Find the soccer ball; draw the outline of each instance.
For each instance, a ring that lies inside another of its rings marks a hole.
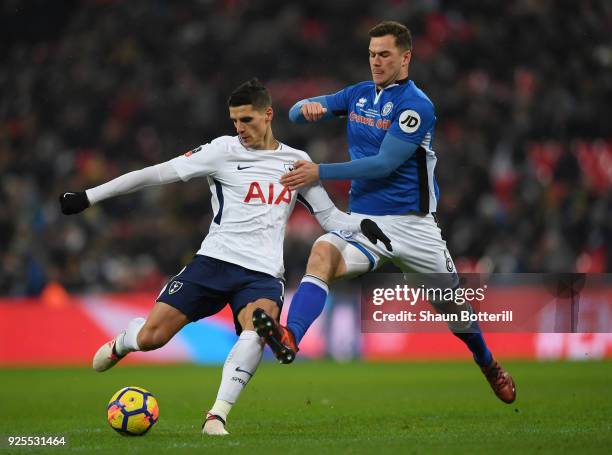
[[[107,407],[107,415],[110,426],[119,433],[123,435],[143,435],[158,421],[159,410],[157,401],[153,395],[143,388],[130,386],[122,388],[112,396]]]

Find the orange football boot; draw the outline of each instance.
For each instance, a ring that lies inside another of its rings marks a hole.
[[[288,328],[281,325],[273,318],[268,315],[263,309],[258,308],[253,311],[253,322],[255,329],[259,336],[263,338],[278,359],[281,364],[288,364],[294,361],[298,348],[293,334]]]
[[[515,401],[516,395],[516,388],[512,377],[501,365],[498,361],[492,360],[491,364],[485,367],[481,367],[481,371],[482,371],[494,392],[499,399],[509,404]]]

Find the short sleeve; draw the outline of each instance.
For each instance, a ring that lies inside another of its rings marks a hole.
[[[420,146],[428,132],[430,132],[435,120],[435,113],[432,105],[424,100],[417,100],[413,102],[408,101],[402,104],[397,110],[388,132],[399,139],[409,142]]]
[[[221,141],[217,139],[209,143],[201,145],[169,161],[178,174],[182,181],[187,181],[194,177],[214,175],[223,159],[224,147]]]

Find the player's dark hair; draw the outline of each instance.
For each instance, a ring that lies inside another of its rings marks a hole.
[[[264,109],[272,105],[271,97],[268,91],[257,78],[253,78],[248,81],[241,84],[231,93],[228,99],[228,106],[233,107],[247,105],[251,105],[256,109]]]
[[[383,21],[369,30],[369,37],[380,37],[388,35],[391,35],[395,37],[395,43],[397,47],[405,51],[412,49],[412,38],[410,30],[404,25],[395,21]]]

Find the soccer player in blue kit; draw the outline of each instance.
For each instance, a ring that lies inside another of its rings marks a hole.
[[[284,175],[280,182],[293,190],[322,180],[351,180],[350,211],[353,215],[367,216],[375,221],[392,240],[393,252],[368,244],[363,235],[339,232],[330,232],[317,239],[311,250],[306,272],[292,301],[286,327],[277,323],[262,310],[254,310],[254,326],[282,363],[290,363],[295,357],[300,340],[324,308],[330,282],[338,278],[363,274],[390,260],[403,271],[448,277],[450,286],[458,287],[458,277],[437,222],[435,211],[440,192],[434,174],[437,157],[432,148],[436,118],[433,103],[408,77],[413,39],[408,28],[397,22],[385,21],[370,29],[369,60],[373,80],[354,84],[334,94],[314,97],[300,101],[293,106],[289,114],[291,121],[298,123],[311,122],[346,116],[350,162],[321,164],[304,161],[296,162],[294,170]],[[507,403],[515,401],[516,389],[512,377],[493,357],[486,344],[477,321],[460,328],[449,322],[450,330],[466,344],[498,398]],[[429,302],[440,312],[452,311],[452,305]]]

